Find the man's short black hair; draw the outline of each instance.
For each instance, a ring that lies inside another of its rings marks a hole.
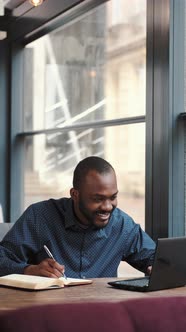
[[[114,171],[114,169],[109,162],[108,162],[102,158],[95,156],[90,156],[80,161],[77,165],[74,171],[73,182],[73,186],[75,189],[79,189],[81,184],[82,183],[83,183],[85,177],[90,170],[94,170],[98,173],[101,174],[108,173],[112,171]]]

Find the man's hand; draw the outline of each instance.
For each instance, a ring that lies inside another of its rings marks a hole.
[[[53,278],[58,278],[62,276],[65,270],[64,267],[64,265],[61,265],[54,260],[50,258],[47,258],[37,265],[31,265],[27,266],[24,270],[24,274],[30,275],[43,276]]]

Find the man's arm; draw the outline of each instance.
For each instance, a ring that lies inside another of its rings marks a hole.
[[[127,263],[128,263],[135,268],[145,273],[150,274],[151,272],[154,259],[155,249],[156,246],[154,241],[149,237],[147,233],[144,232],[138,224],[134,224],[134,225],[133,229],[131,233],[133,233],[131,240],[132,242],[130,250],[130,253],[126,259],[125,259]]]
[[[14,225],[4,238],[0,244],[0,276],[16,273],[19,274],[28,274],[52,277],[59,277],[64,271],[64,266],[59,264],[53,260],[48,258],[46,260],[44,255],[39,258],[39,264],[35,266],[34,258],[39,252],[40,254],[42,244],[40,240],[41,236],[40,224],[42,216],[41,213],[38,218],[32,206],[28,208]],[[46,233],[47,239],[50,234]]]
[[[152,271],[152,266],[148,266],[147,270],[147,274],[150,275]]]

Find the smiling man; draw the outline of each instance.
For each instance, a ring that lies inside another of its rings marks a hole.
[[[12,273],[20,273],[52,277],[60,277],[65,272],[67,276],[80,278],[109,277],[116,277],[119,264],[122,260],[127,262],[140,271],[147,273],[150,271],[154,256],[155,244],[152,240],[131,217],[117,207],[117,198],[118,192],[116,175],[113,167],[105,160],[98,157],[92,156],[81,160],[74,170],[73,183],[73,187],[70,191],[70,198],[52,199],[31,205],[23,214],[8,233],[0,244],[0,276]],[[52,253],[55,259],[48,258],[43,246],[47,246]]]

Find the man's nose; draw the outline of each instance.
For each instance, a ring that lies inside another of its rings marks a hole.
[[[113,208],[112,202],[110,200],[106,200],[104,201],[103,201],[101,206],[102,210],[109,211],[111,211]]]

